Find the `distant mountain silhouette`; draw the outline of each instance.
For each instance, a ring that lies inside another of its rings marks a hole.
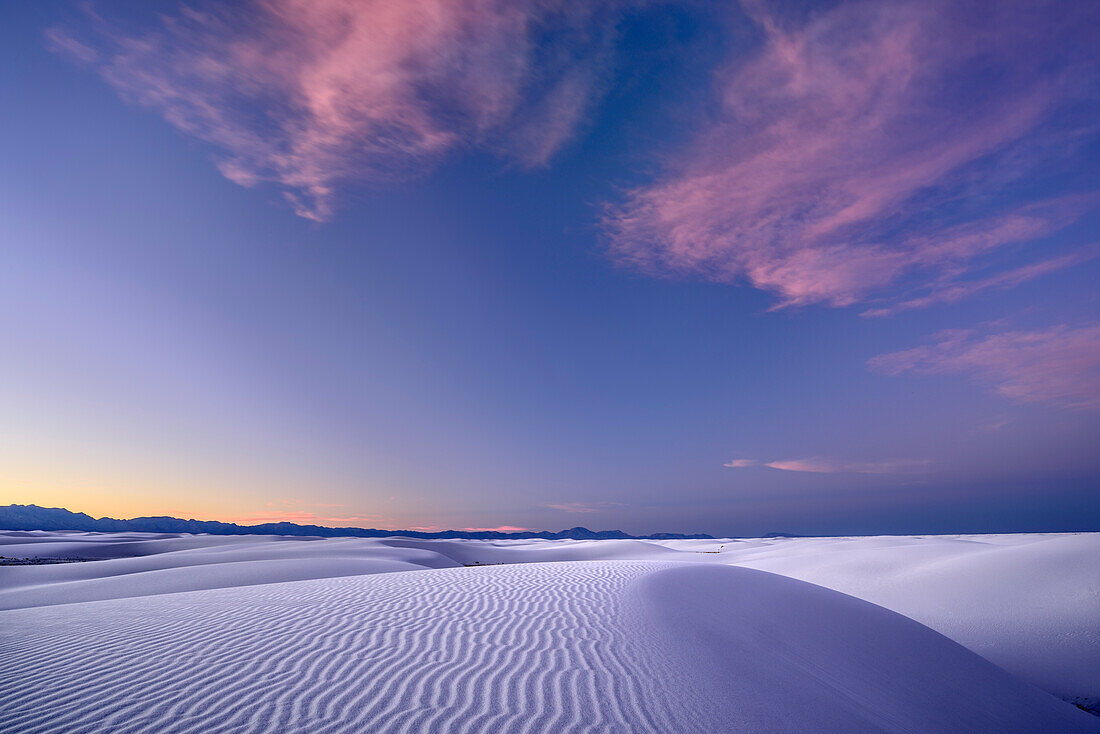
[[[13,505],[0,508],[0,529],[13,530],[61,530],[109,532],[205,533],[219,535],[250,535],[254,534],[335,537],[388,537],[397,535],[425,539],[528,539],[532,538],[585,540],[594,539],[712,539],[710,535],[700,534],[660,533],[642,536],[633,536],[618,530],[594,531],[580,526],[558,532],[524,532],[462,531],[452,530],[436,532],[401,530],[396,531],[358,528],[338,528],[282,522],[246,526],[216,521],[185,520],[172,517],[142,517],[125,520],[104,517],[97,519],[83,513],[75,513],[63,508],[45,508],[34,505]]]

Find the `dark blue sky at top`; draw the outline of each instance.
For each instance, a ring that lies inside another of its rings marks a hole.
[[[633,268],[612,256],[602,217],[634,189],[649,185],[717,114],[713,85],[723,66],[756,53],[763,35],[746,16],[698,5],[636,13],[624,22],[599,100],[546,165],[522,166],[484,145],[459,145],[411,177],[339,184],[334,215],[320,223],[296,216],[273,184],[239,187],[211,165],[218,148],[168,125],[157,110],[126,102],[94,72],[48,49],[46,29],[81,18],[76,5],[5,3],[0,6],[0,343],[0,493],[13,501],[64,506],[98,515],[168,514],[247,521],[280,517],[331,524],[394,527],[611,527],[632,531],[859,533],[1100,529],[1100,422],[1097,409],[1005,396],[988,372],[884,373],[868,367],[872,358],[928,344],[945,330],[1034,332],[1096,324],[1098,260],[1089,259],[1015,285],[878,318],[862,317],[866,304],[811,303],[776,309],[777,295],[753,284]],[[1098,151],[1094,136],[1027,178],[940,205],[998,212],[1009,203],[1095,189]],[[1100,215],[1093,206],[1036,245],[1046,256],[1077,252],[1096,242]],[[101,15],[139,28],[157,21],[148,10],[103,2]],[[791,471],[764,464],[809,459],[826,471]],[[1003,267],[1029,261],[1023,244],[1004,250]]]

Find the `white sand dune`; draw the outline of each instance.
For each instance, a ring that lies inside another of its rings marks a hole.
[[[786,575],[848,593],[901,613],[936,630],[1025,679],[1064,698],[1100,706],[1100,533],[1074,534],[1027,534],[994,536],[801,539],[733,552],[738,564]]]
[[[7,732],[556,732],[885,731],[958,732],[1096,731],[1096,719],[1030,686],[922,625],[877,606],[819,587],[755,570],[671,563],[604,561],[461,568],[301,581],[41,607],[3,613],[0,730]]]
[[[665,639],[665,674],[677,678],[676,697],[704,715],[694,731],[953,732],[1097,731],[1099,721],[1011,675],[928,628],[881,607],[814,585],[743,568],[681,565],[640,579],[646,617],[655,620],[650,635]]]
[[[684,731],[826,731],[989,732],[1100,731],[1100,721],[1032,685],[1087,702],[1099,692],[1100,617],[1099,534],[1062,535],[682,541],[427,541],[411,539],[326,539],[130,534],[0,532],[0,556],[102,558],[88,562],[0,569],[0,732]]]

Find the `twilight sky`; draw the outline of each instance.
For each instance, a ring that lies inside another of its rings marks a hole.
[[[157,514],[248,522],[278,520],[389,528],[619,528],[630,532],[695,531],[719,535],[1100,529],[1100,77],[1097,2],[643,2],[639,0],[258,0],[235,2],[0,2],[0,499],[123,517]]]

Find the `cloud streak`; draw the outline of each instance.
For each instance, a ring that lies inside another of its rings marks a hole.
[[[804,459],[791,459],[768,462],[764,466],[781,471],[831,474],[836,473],[891,474],[915,470],[925,466],[927,462],[907,460],[897,460],[874,462],[839,462],[834,460],[818,458],[806,458]]]
[[[82,34],[63,27],[47,31],[48,47],[93,67],[128,100],[158,111],[171,125],[222,150],[217,167],[228,178],[246,187],[266,181],[278,184],[299,215],[320,221],[331,216],[337,187],[350,180],[387,180],[420,172],[457,147],[480,146],[503,152],[526,167],[545,164],[572,136],[601,90],[614,24],[607,21],[619,3],[572,0],[362,0],[259,0],[241,5],[185,7],[155,27],[126,33],[91,13]]]
[[[336,517],[320,515],[312,512],[288,510],[280,511],[262,512],[250,515],[226,518],[225,522],[231,522],[241,524],[260,524],[285,522],[301,524],[336,525],[348,525],[354,523],[374,523],[385,522],[380,516],[348,516]]]
[[[975,272],[1010,245],[1030,242],[1057,233],[1095,202],[1087,197],[1015,198],[986,214],[993,196],[1038,164],[1048,164],[1083,131],[1060,128],[1055,114],[1088,95],[1096,64],[1087,28],[1095,27],[1097,8],[1074,2],[979,4],[898,2],[849,2],[800,23],[777,17],[754,1],[742,4],[765,34],[763,50],[718,76],[719,111],[651,184],[630,191],[622,205],[609,210],[604,220],[611,255],[619,262],[655,275],[692,276],[719,282],[746,283],[777,295],[779,307],[813,304],[840,306],[885,299],[905,304],[875,309],[869,315],[948,302],[987,288],[1005,287],[1066,265],[1057,259],[982,281],[969,282]]]
[[[1083,251],[1039,261],[982,278],[961,282],[950,282],[932,287],[927,294],[900,302],[891,306],[866,310],[863,316],[888,316],[899,311],[939,304],[953,303],[976,293],[987,290],[1006,290],[1043,275],[1083,263],[1095,256],[1095,245]]]
[[[893,460],[874,462],[847,462],[821,457],[776,460],[766,462],[753,459],[735,459],[724,464],[725,467],[738,469],[758,466],[782,471],[825,474],[846,473],[875,474],[891,474],[916,470],[927,465],[928,461],[906,460]]]
[[[1022,330],[985,334],[970,330],[953,330],[940,333],[933,343],[874,357],[868,363],[872,370],[889,375],[913,374],[922,375],[964,374],[1010,400],[1026,403],[1042,403],[1060,407],[1093,410],[1100,408],[1100,324],[1077,327],[1061,325],[1039,330],[1027,331]]]

